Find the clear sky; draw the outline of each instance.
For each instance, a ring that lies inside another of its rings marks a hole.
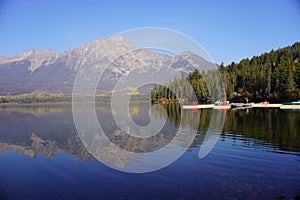
[[[188,35],[201,44],[216,63],[223,61],[227,64],[233,61],[238,61],[246,57],[251,57],[273,49],[286,46],[300,40],[300,0],[209,0],[205,1],[197,0],[125,0],[87,0],[83,1],[79,0],[0,0],[0,55],[11,56],[33,48],[39,50],[53,48],[59,53],[82,44],[91,42],[101,37],[109,37],[127,29],[142,27],[161,27],[173,29]]]

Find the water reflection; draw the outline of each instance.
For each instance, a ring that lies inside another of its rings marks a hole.
[[[258,148],[271,147],[271,148],[285,151],[300,152],[300,112],[286,112],[279,109],[269,109],[251,108],[253,109],[237,110],[231,110],[226,113],[226,118],[223,130],[222,138],[225,139],[242,140],[244,146]],[[190,110],[183,110],[174,115],[174,111],[179,104],[165,106],[168,116],[173,116],[169,118],[175,125],[180,123],[185,126],[191,123],[198,123],[192,120],[193,116],[195,113]],[[213,109],[199,109],[198,112],[200,115],[198,130],[198,136],[206,132],[209,126]],[[204,139],[192,143],[196,146],[200,144]],[[182,115],[181,121],[179,115]]]
[[[275,149],[296,152],[300,152],[300,112],[285,112],[279,109],[253,109],[253,108],[248,111],[244,110],[240,110],[233,112],[228,113],[224,128],[224,137],[229,137],[234,139],[240,139],[239,134],[243,139],[243,144],[249,146],[259,147],[261,148],[270,146]]]
[[[52,158],[62,150],[69,154],[75,155],[82,161],[86,161],[92,158],[82,143],[75,128],[70,105],[49,105],[47,106],[12,106],[0,108],[0,152],[3,153],[10,150],[27,155],[33,159],[39,154]],[[196,113],[189,110],[182,110],[178,104],[165,105],[164,107],[158,106],[151,106],[144,104],[133,104],[129,111],[132,117],[133,121],[142,126],[146,126],[149,122],[149,108],[156,119],[166,120],[164,127],[161,132],[156,135],[146,139],[129,136],[117,127],[110,113],[110,108],[108,104],[99,104],[96,107],[98,117],[101,118],[100,122],[109,140],[122,149],[129,152],[123,155],[121,160],[115,159],[116,155],[121,153],[117,151],[113,152],[109,148],[100,152],[101,159],[111,165],[123,168],[132,163],[133,153],[140,152],[150,152],[163,147],[171,141],[175,136],[180,127],[198,127],[196,136],[190,147],[200,146],[207,136],[207,132],[208,128],[211,124],[211,117],[213,110],[209,109],[200,110]],[[300,152],[300,112],[284,112],[278,109],[251,109],[247,112],[246,110],[228,111],[222,136],[222,140],[232,139],[234,145],[239,145],[247,147],[281,151]],[[199,121],[193,119],[199,116]]]
[[[14,106],[2,107],[0,111],[0,152],[4,152],[8,150],[12,150],[27,155],[32,158],[34,158],[39,154],[46,156],[51,158],[62,150],[69,154],[76,155],[80,160],[84,161],[88,160],[90,156],[82,144],[76,132],[72,118],[71,107],[72,106],[52,105],[50,106]]]
[[[39,105],[35,104],[29,105],[16,105],[10,104],[12,105],[0,105],[0,108],[1,112],[12,113],[17,112],[22,113],[26,113],[38,116],[44,115],[48,113],[62,113],[66,110],[64,109],[69,109],[70,111],[71,107],[69,106],[62,106],[62,104],[49,104]]]

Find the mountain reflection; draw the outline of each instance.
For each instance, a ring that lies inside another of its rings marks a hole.
[[[12,150],[18,153],[24,154],[35,159],[38,154],[52,158],[62,150],[67,153],[74,155],[82,161],[87,161],[92,157],[81,141],[74,124],[71,105],[31,105],[27,106],[0,106],[0,152],[3,153],[9,150]],[[153,107],[149,104],[134,104],[130,106],[129,112],[134,122],[141,126],[145,126],[150,122],[149,113],[149,109],[157,116],[157,120],[167,120],[161,131],[149,138],[139,138],[131,136],[119,129],[114,120],[111,111],[110,104],[97,104],[96,109],[99,121],[101,126],[109,140],[117,146],[126,151],[123,155],[118,151],[112,151],[112,149],[105,149],[100,152],[101,160],[109,164],[122,168],[131,162],[130,159],[134,157],[131,153],[138,153],[142,152],[146,153],[163,147],[169,143],[173,138],[178,130],[178,126],[174,126],[172,119],[170,120],[165,114],[165,108],[160,107],[156,108],[157,105]],[[120,159],[116,159],[117,155],[122,155]]]
[[[62,150],[63,150],[67,153],[75,155],[82,161],[89,160],[90,156],[81,142],[78,136],[72,119],[71,106],[53,105],[37,105],[35,106],[12,106],[2,107],[0,110],[0,152],[2,153],[8,150],[12,150],[29,156],[29,157],[34,158],[39,154],[52,158]]]
[[[82,143],[76,130],[73,120],[71,105],[42,105],[37,106],[10,106],[0,107],[0,154],[10,150],[35,158],[39,154],[52,158],[62,150],[67,153],[74,155],[82,161],[86,161],[92,158]],[[96,105],[96,109],[99,121],[101,126],[109,140],[122,149],[129,152],[116,159],[120,152],[112,152],[109,148],[100,152],[101,160],[109,164],[122,168],[131,162],[132,153],[149,152],[163,147],[169,143],[175,136],[180,127],[198,127],[197,134],[191,146],[192,147],[201,145],[206,135],[206,132],[210,124],[213,110],[209,109],[204,109],[194,113],[190,110],[182,110],[179,104],[171,104],[163,106],[157,105],[152,106],[149,104],[131,104],[129,111],[134,122],[141,126],[145,126],[150,122],[149,109],[157,120],[164,120],[166,121],[161,131],[155,135],[148,138],[139,138],[131,136],[120,130],[114,121],[109,104],[100,104]],[[299,143],[300,139],[300,112],[284,112],[278,109],[249,109],[251,110],[229,111],[226,115],[226,119],[222,134],[223,139],[230,138],[234,140],[238,139],[243,141],[243,145],[250,146],[271,146],[272,148],[296,152],[300,152],[300,147]],[[199,120],[193,120],[199,116]]]

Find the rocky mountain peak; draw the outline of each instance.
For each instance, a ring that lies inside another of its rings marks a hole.
[[[27,60],[30,62],[30,66],[28,67],[28,71],[32,72],[43,65],[46,66],[53,64],[58,56],[58,55],[55,51],[51,49],[47,50],[37,51],[35,49],[31,49],[29,50],[12,57],[0,57],[0,64],[2,64],[14,62],[18,62]]]
[[[120,52],[127,52],[135,48],[133,44],[131,42],[124,38],[120,36],[115,36],[117,37],[109,38],[110,39],[104,38],[100,38],[90,43],[81,45],[73,49],[68,50],[59,55],[59,61],[65,63],[68,68],[72,69],[77,70],[80,65],[81,65],[83,61],[86,56],[94,56],[95,58],[104,57],[110,57],[108,58],[114,57]]]
[[[16,55],[16,56],[11,57],[7,57],[1,56],[0,59],[0,64],[11,62],[16,62],[26,59],[35,53],[35,50],[33,49],[29,49],[31,50],[26,51]]]
[[[121,36],[116,36],[109,39],[109,41],[110,41],[116,45],[117,46],[128,46],[132,48],[134,48],[134,45],[127,39]]]
[[[31,64],[30,65],[28,68],[28,70],[32,72],[38,68],[42,66],[48,66],[54,63],[56,60],[58,56],[57,52],[51,49],[47,50],[37,51],[35,51],[32,53],[28,60],[29,60]]]

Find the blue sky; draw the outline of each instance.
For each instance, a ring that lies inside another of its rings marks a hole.
[[[261,53],[289,45],[300,40],[300,2],[296,0],[225,0],[197,1],[153,0],[149,1],[143,0],[109,0],[105,1],[97,0],[76,1],[72,0],[31,0],[27,1],[21,0],[0,0],[0,55],[11,56],[33,48],[39,50],[53,48],[59,53],[82,44],[91,42],[101,37],[109,37],[127,29],[142,27],[161,27],[173,29],[188,35],[201,44],[216,63],[223,61],[227,64],[233,61],[238,61],[243,58],[261,54]]]

